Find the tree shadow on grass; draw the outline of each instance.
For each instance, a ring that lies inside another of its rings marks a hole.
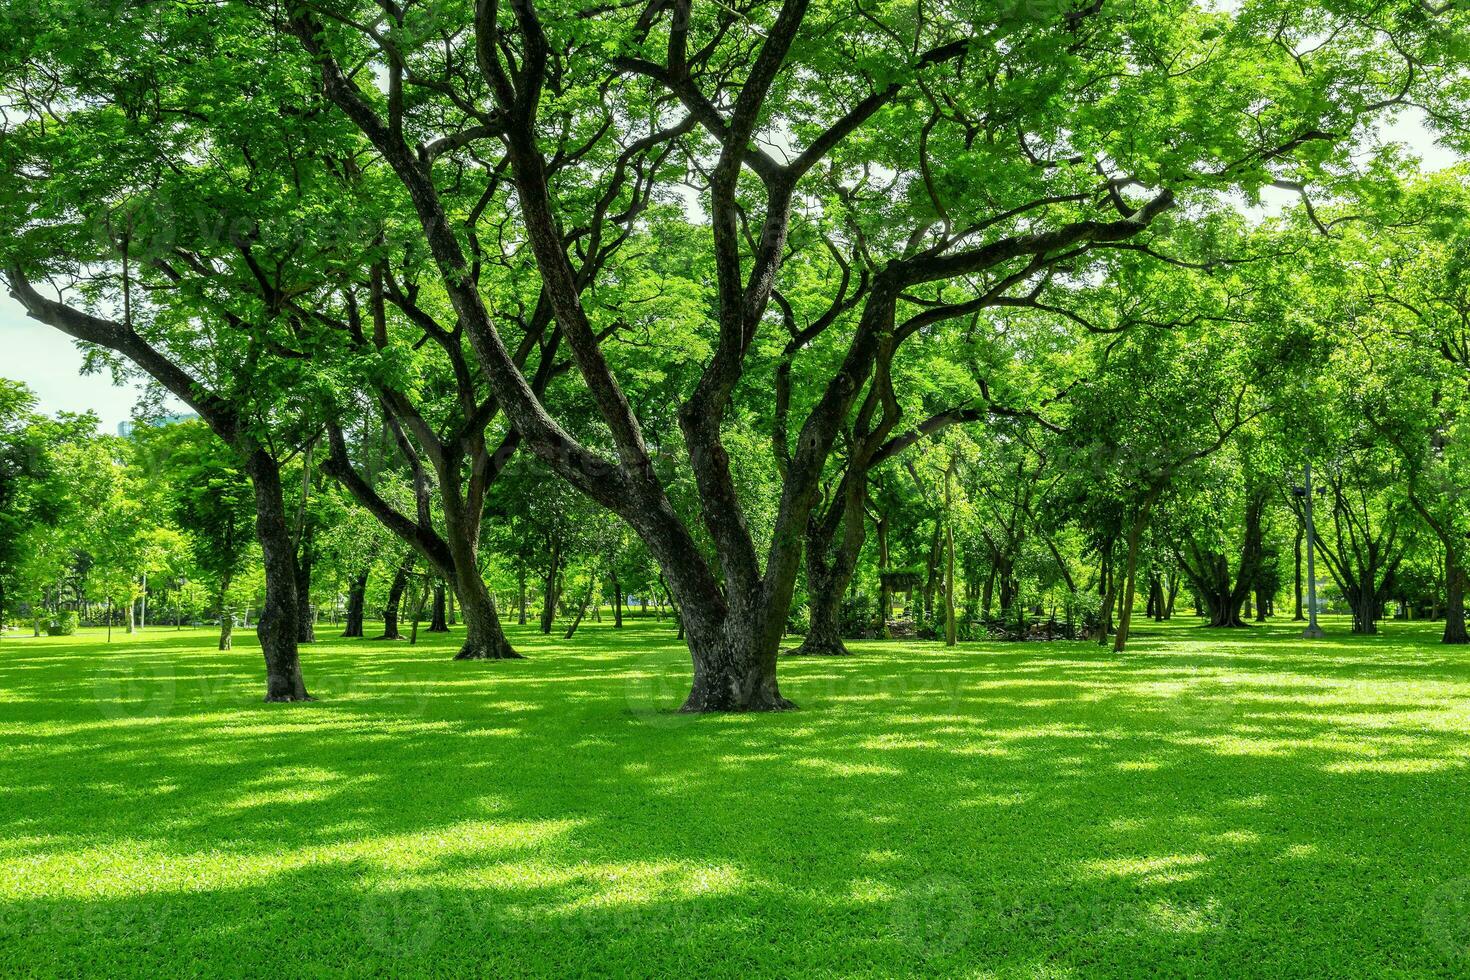
[[[1470,968],[1459,882],[1470,870],[1464,820],[1470,793],[1470,664],[1411,629],[1305,647],[1277,628],[1228,635],[1164,626],[1122,658],[1086,644],[963,646],[856,644],[853,659],[783,663],[783,690],[805,709],[787,715],[695,717],[674,714],[689,667],[667,624],[633,621],[622,633],[588,623],[572,642],[511,629],[532,660],[485,666],[451,663],[454,635],[409,648],[327,641],[306,653],[308,680],[325,699],[287,708],[258,704],[258,650],[199,650],[202,636],[150,636],[117,650],[45,640],[0,662],[0,971],[235,975],[272,972],[288,961],[295,972],[685,975],[828,974],[877,976],[1192,973],[1227,975],[1450,973]]]

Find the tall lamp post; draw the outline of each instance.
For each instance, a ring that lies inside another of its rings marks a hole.
[[[1304,499],[1304,513],[1306,529],[1307,552],[1308,590],[1309,624],[1302,634],[1305,639],[1319,639],[1325,636],[1317,621],[1317,582],[1315,574],[1315,528],[1313,514],[1314,497],[1313,492],[1311,463],[1307,461],[1304,468],[1304,487],[1301,492]]]

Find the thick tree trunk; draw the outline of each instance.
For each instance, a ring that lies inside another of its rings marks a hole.
[[[840,593],[826,592],[819,600],[818,593],[812,593],[809,598],[810,612],[807,633],[799,647],[789,651],[790,655],[846,656],[850,654],[842,636],[840,617]]]
[[[460,503],[461,495],[457,487],[450,486],[449,492],[442,493],[447,542],[452,560],[449,568],[441,569],[441,574],[454,574],[453,584],[466,630],[466,638],[455,660],[493,660],[522,659],[506,638],[492,597],[479,568],[478,553],[479,523],[477,515],[468,514]]]
[[[298,615],[296,551],[287,519],[278,464],[267,451],[257,448],[247,454],[244,467],[253,484],[256,508],[256,528],[261,547],[265,576],[265,601],[257,621],[257,631],[267,669],[266,702],[278,702],[310,700],[301,674],[298,647]]]
[[[365,568],[349,583],[349,589],[343,638],[363,638],[364,632],[366,587],[369,579],[369,569]]]
[[[1018,598],[1018,586],[1014,569],[1014,554],[999,557],[997,561],[996,576],[999,587],[999,598],[1000,613],[1003,618],[1007,611],[1016,606]]]
[[[427,631],[433,633],[447,633],[449,629],[447,618],[446,586],[442,579],[436,579],[433,588],[433,596],[431,618]]]
[[[1446,620],[1442,640],[1443,644],[1463,644],[1470,643],[1470,635],[1467,631],[1465,617],[1464,600],[1467,576],[1466,571],[1460,567],[1455,555],[1447,549],[1445,565],[1446,575]]]
[[[1233,628],[1246,626],[1241,614],[1242,602],[1227,581],[1200,586],[1200,596],[1203,600],[1205,614],[1208,618],[1207,626],[1214,628]]]
[[[809,617],[807,633],[798,647],[788,652],[792,655],[812,655],[841,656],[850,654],[844,643],[841,628],[841,600],[845,586],[838,565],[827,552],[826,543],[816,539],[809,529],[807,556],[807,580]]]
[[[1353,590],[1357,593],[1353,600],[1353,623],[1351,631],[1356,634],[1372,635],[1377,633],[1376,624],[1381,615],[1383,603],[1371,588]]]
[[[460,660],[508,660],[523,659],[522,655],[515,651],[505,636],[499,620],[493,598],[477,573],[475,578],[479,583],[479,589],[467,589],[459,594],[461,617],[466,627],[466,639],[455,659]]]
[[[687,610],[681,609],[681,618],[686,624],[686,639],[691,649],[694,671],[691,691],[681,710],[690,713],[724,711],[766,711],[789,710],[796,707],[780,694],[776,673],[777,657],[781,632],[779,626],[773,631],[760,615],[726,617],[725,625],[708,636],[696,635]]]
[[[842,500],[831,505],[843,507],[841,513],[814,513],[808,522],[805,548],[809,605],[808,631],[801,645],[789,652],[793,655],[849,655],[841,630],[841,600],[853,579],[866,537],[866,521],[863,507],[864,477],[847,482],[857,490],[844,490]]]

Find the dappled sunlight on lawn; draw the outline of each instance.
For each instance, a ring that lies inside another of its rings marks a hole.
[[[1383,636],[1299,642],[1291,624],[1224,632],[1149,622],[1124,656],[1087,644],[963,645],[853,643],[853,658],[782,660],[782,690],[804,709],[790,714],[696,717],[678,714],[690,667],[667,622],[634,621],[622,632],[587,623],[572,642],[513,630],[527,661],[454,663],[455,636],[429,635],[419,644],[326,640],[303,653],[314,704],[262,705],[260,657],[249,636],[222,654],[204,632],[0,640],[0,972],[264,973],[284,942],[307,962],[394,973],[593,974],[769,973],[1031,975],[1446,973],[1470,971],[1470,922],[1458,921],[1470,868],[1470,652],[1436,646],[1430,626],[1389,624]]]

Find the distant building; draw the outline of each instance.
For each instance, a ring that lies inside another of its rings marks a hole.
[[[123,438],[130,438],[135,430],[139,425],[150,427],[160,427],[199,419],[199,414],[191,412],[161,415],[155,419],[142,421],[126,420],[119,423],[117,427],[117,435]]]

